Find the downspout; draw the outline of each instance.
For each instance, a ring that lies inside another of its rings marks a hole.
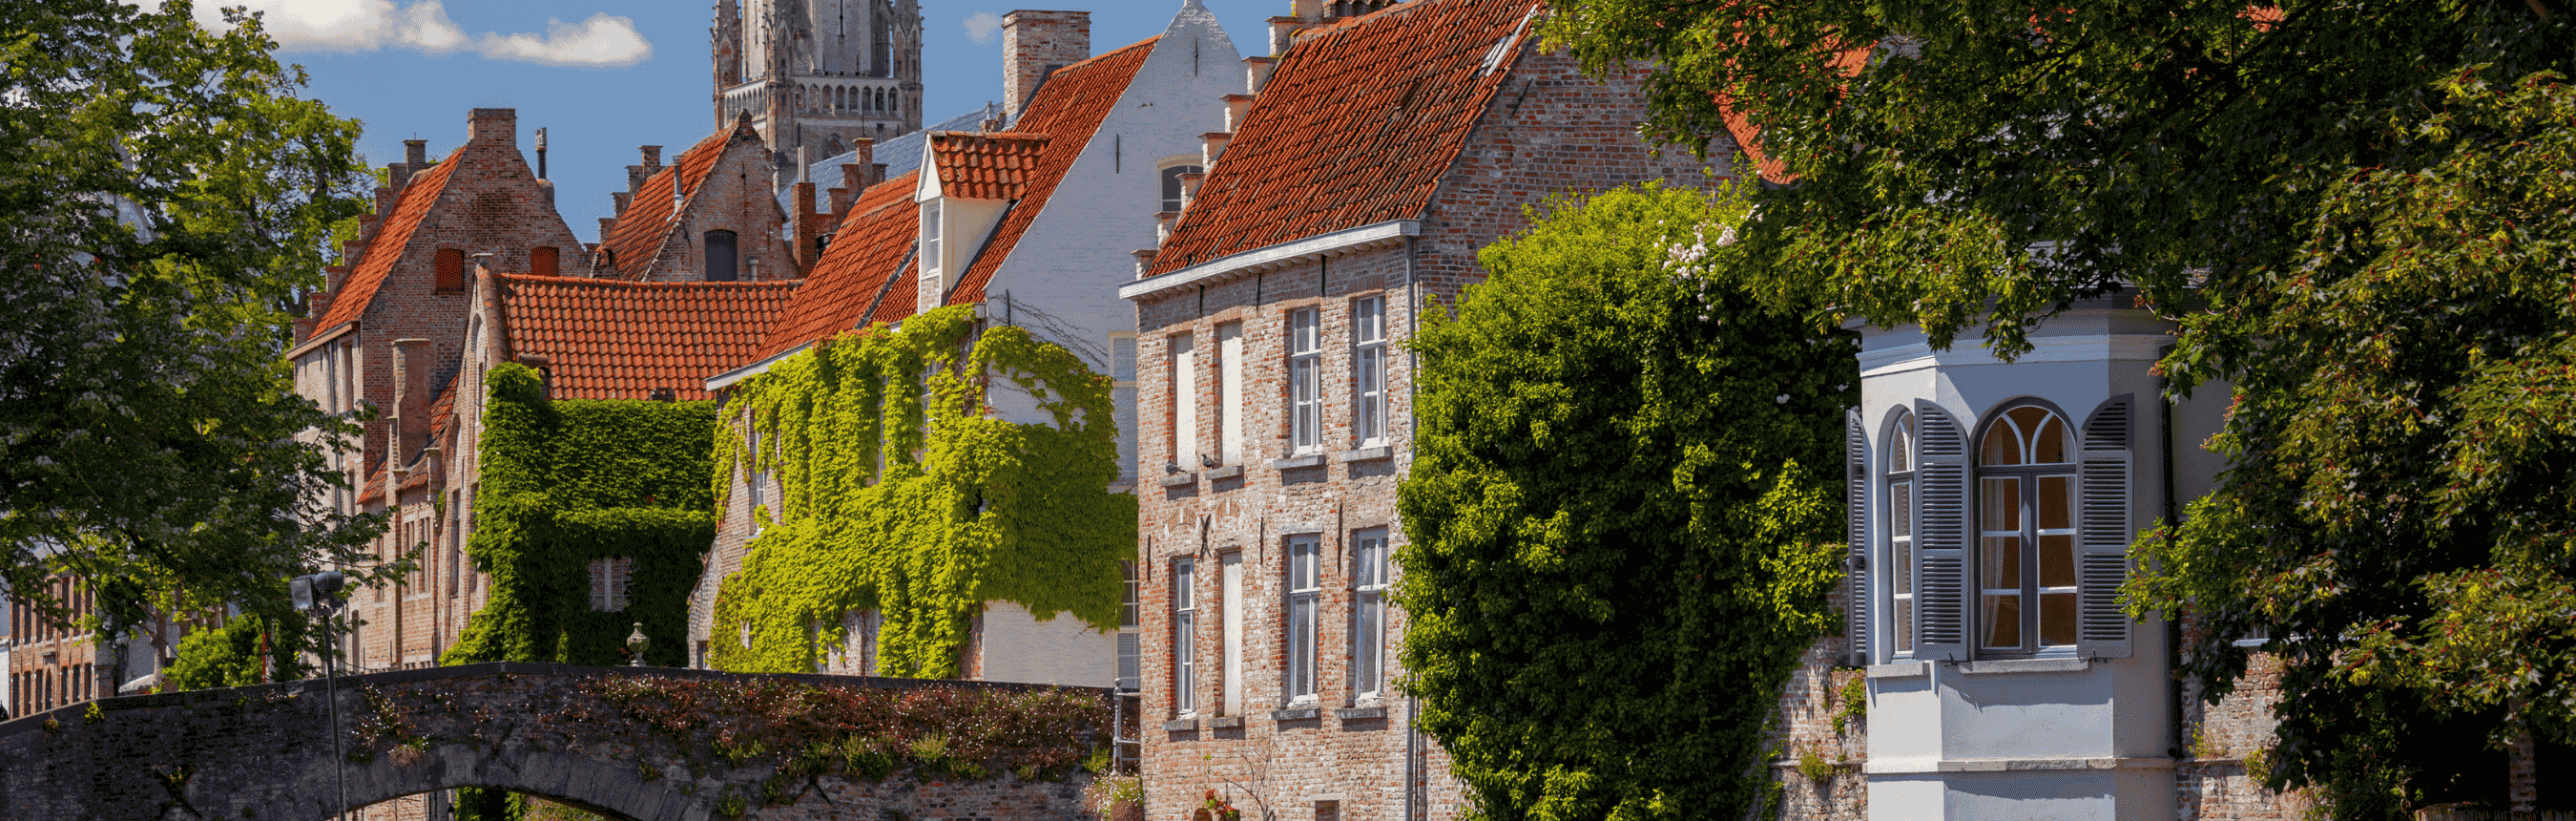
[[[1422,743],[1418,722],[1420,703],[1418,696],[1408,696],[1406,715],[1405,803],[1403,821],[1419,821],[1423,817],[1421,775]],[[1417,278],[1415,274],[1416,237],[1405,238],[1405,248],[1402,256],[1408,309],[1406,339],[1410,339],[1412,330],[1419,327],[1420,305]],[[1407,344],[1407,386],[1408,442],[1413,430],[1418,430],[1417,387],[1419,380],[1418,351]]]

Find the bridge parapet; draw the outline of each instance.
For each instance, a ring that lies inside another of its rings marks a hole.
[[[322,680],[118,698],[65,707],[0,724],[0,814],[12,818],[150,819],[201,818],[319,821],[340,809],[335,776],[345,778],[348,808],[450,787],[493,787],[527,793],[638,821],[820,817],[926,821],[1091,821],[1079,795],[1108,754],[1111,694],[1098,688],[789,674],[736,674],[670,669],[495,663],[342,677],[336,688],[344,755],[333,756],[327,688]]]

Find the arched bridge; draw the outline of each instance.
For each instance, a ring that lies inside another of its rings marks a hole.
[[[322,821],[342,809],[453,787],[505,788],[636,821],[833,818],[869,821],[1085,821],[1080,792],[1108,756],[1112,696],[1102,689],[808,675],[736,674],[657,668],[599,668],[546,664],[496,663],[341,677],[333,687],[320,680],[117,698],[64,707],[0,724],[0,817],[23,819]],[[337,702],[340,750],[334,753],[331,705]]]

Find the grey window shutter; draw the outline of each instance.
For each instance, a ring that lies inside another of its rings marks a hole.
[[[1960,424],[1944,410],[1927,400],[1917,400],[1916,533],[1918,572],[1915,588],[1917,618],[1915,658],[1963,660],[1968,658],[1970,598],[1967,543],[1968,509],[1968,474],[1965,442]]]
[[[1867,435],[1859,411],[1847,410],[1846,451],[1847,481],[1847,580],[1846,645],[1850,665],[1861,666],[1869,664],[1869,616],[1871,599],[1868,516],[1869,461],[1867,457]]]
[[[2078,563],[2080,591],[2078,638],[2078,655],[2090,658],[2127,658],[2133,653],[2132,622],[2119,606],[2118,595],[2131,570],[2126,551],[2133,536],[2131,521],[2133,401],[2126,395],[2104,402],[2084,424],[2080,470]]]

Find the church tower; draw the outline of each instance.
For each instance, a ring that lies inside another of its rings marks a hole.
[[[816,159],[843,153],[858,138],[882,140],[917,130],[922,126],[921,44],[922,20],[917,0],[717,0],[712,37],[714,125],[721,130],[745,112],[772,152],[775,188],[794,183],[799,150]]]

